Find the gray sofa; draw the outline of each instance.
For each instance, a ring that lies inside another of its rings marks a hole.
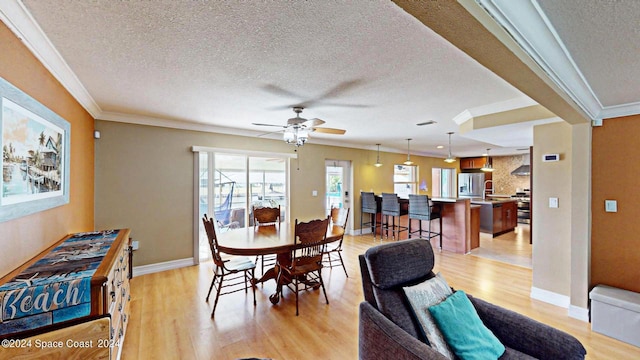
[[[359,335],[359,358],[366,360],[391,359],[395,360],[410,359],[447,359],[429,346],[425,337],[402,290],[402,286],[413,285],[435,276],[433,272],[434,258],[432,247],[427,240],[414,239],[381,245],[368,249],[365,254],[359,256],[365,301],[360,304]],[[574,337],[566,333],[509,310],[491,304],[480,299],[468,296],[483,322],[505,346],[506,351],[499,359],[585,359],[586,351],[580,342]]]

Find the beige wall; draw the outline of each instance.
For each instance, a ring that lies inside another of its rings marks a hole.
[[[533,157],[534,165],[533,188],[534,192],[533,203],[533,283],[533,287],[569,297],[571,281],[571,222],[571,173],[572,151],[572,134],[571,126],[565,122],[534,127],[534,138]],[[547,153],[559,153],[561,160],[557,162],[542,162],[542,155]],[[548,203],[550,197],[557,197],[559,201],[559,208],[549,208]]]
[[[0,76],[34,98],[69,122],[71,126],[70,152],[70,200],[69,204],[6,222],[0,223],[0,276],[4,275],[25,262],[69,233],[93,230],[93,198],[94,194],[93,181],[94,154],[93,141],[93,119],[70,95],[1,21],[0,23]]]
[[[534,127],[533,180],[533,289],[546,291],[569,298],[570,314],[580,318],[585,318],[588,301],[589,262],[590,244],[590,178],[591,126],[587,123],[572,125],[565,123],[555,123]],[[542,156],[549,153],[560,153],[560,162],[542,162]],[[549,197],[559,198],[559,208],[549,208]]]
[[[588,305],[588,298],[590,275],[591,235],[591,176],[592,172],[591,163],[591,127],[589,123],[572,125],[572,187],[571,244],[571,290],[570,301],[572,306],[586,309]]]
[[[278,140],[236,136],[102,121],[96,121],[95,128],[102,131],[102,138],[96,141],[96,183],[95,220],[97,228],[127,227],[132,229],[132,237],[140,242],[140,250],[136,251],[133,262],[137,266],[193,257],[193,159],[192,146],[199,146],[272,152],[293,153],[294,147]],[[406,158],[406,154],[380,153],[380,159],[384,166],[378,169],[372,165],[376,160],[376,151],[308,144],[299,149],[299,171],[295,159],[291,165],[291,218],[305,220],[324,217],[325,159],[352,161],[353,187],[352,214],[355,228],[360,228],[359,191],[393,192],[392,165],[402,163]],[[412,156],[412,160],[419,166],[420,179],[426,179],[431,190],[431,171],[434,166],[440,167],[449,166],[441,159]],[[317,190],[320,196],[312,197],[312,190]]]

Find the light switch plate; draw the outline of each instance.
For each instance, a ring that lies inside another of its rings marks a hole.
[[[317,190],[313,190],[312,192],[312,196],[316,197],[317,195],[318,197],[318,191]]]
[[[617,212],[617,201],[615,200],[605,200],[605,211],[608,212]]]
[[[557,208],[559,207],[559,203],[558,198],[554,197],[550,197],[552,198],[549,198],[549,208]]]

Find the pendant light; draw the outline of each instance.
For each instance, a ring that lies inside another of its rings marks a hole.
[[[487,147],[486,160],[486,161],[484,165],[481,169],[483,171],[487,172],[491,172],[494,170],[491,164],[491,161],[489,153],[490,149],[488,148]]]
[[[406,139],[408,144],[407,149],[408,147],[407,154],[407,159],[404,163],[404,165],[412,165],[413,163],[410,159],[410,142],[412,139],[410,138],[408,139]]]
[[[373,165],[376,167],[381,167],[383,165],[380,161],[380,145],[382,144],[376,144],[377,146],[377,159],[375,164]]]
[[[451,136],[453,133],[454,132],[450,132],[446,133],[449,135],[449,151],[448,156],[444,161],[448,163],[452,163],[456,161],[456,159],[452,156],[451,149]]]

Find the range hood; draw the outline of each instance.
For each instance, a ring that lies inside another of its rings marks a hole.
[[[530,163],[529,154],[524,154],[522,157],[522,165],[517,168],[510,173],[511,175],[522,176],[529,176],[530,174]]]
[[[530,165],[521,165],[521,166],[517,168],[511,172],[511,175],[522,176],[529,176],[530,174]]]

